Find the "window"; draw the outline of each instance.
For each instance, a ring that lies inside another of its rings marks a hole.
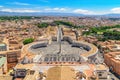
[[[99,74],[99,76],[102,76],[102,74]]]

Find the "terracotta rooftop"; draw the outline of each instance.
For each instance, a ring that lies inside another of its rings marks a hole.
[[[107,65],[98,64],[100,65],[96,65],[96,70],[106,70],[109,69],[105,66]]]
[[[18,69],[33,69],[31,68],[35,65],[33,64],[17,64],[15,68]]]
[[[87,77],[91,77],[93,75],[93,71],[91,70],[85,70],[84,73],[86,76]]]

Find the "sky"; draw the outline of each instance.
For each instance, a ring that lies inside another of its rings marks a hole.
[[[0,0],[0,11],[9,12],[18,12],[22,13],[27,12],[25,13],[36,12],[50,12],[69,13],[84,14],[97,14],[95,15],[104,14],[116,13],[119,14],[120,12],[120,0]]]

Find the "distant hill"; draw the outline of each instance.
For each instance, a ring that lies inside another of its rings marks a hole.
[[[55,13],[51,12],[47,13],[42,12],[40,13],[41,12],[37,13],[38,12],[34,13],[24,13],[10,12],[2,12],[1,10],[0,15],[1,16],[85,16],[83,14],[79,14],[69,13]]]
[[[78,16],[79,17],[83,16],[96,17],[94,16],[101,17],[109,17],[120,18],[120,14],[112,14],[98,15],[86,15],[82,14],[68,13],[59,13],[47,12],[49,13],[45,12],[41,12],[31,13],[24,13],[10,12],[4,12],[0,11],[0,16]]]
[[[120,18],[120,14],[107,14],[103,16],[111,17]]]

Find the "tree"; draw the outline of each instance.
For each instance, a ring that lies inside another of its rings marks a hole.
[[[36,25],[40,28],[44,28],[48,27],[49,24],[47,23],[40,23]]]
[[[33,42],[35,40],[32,38],[28,38],[24,40],[23,43],[25,45]]]

